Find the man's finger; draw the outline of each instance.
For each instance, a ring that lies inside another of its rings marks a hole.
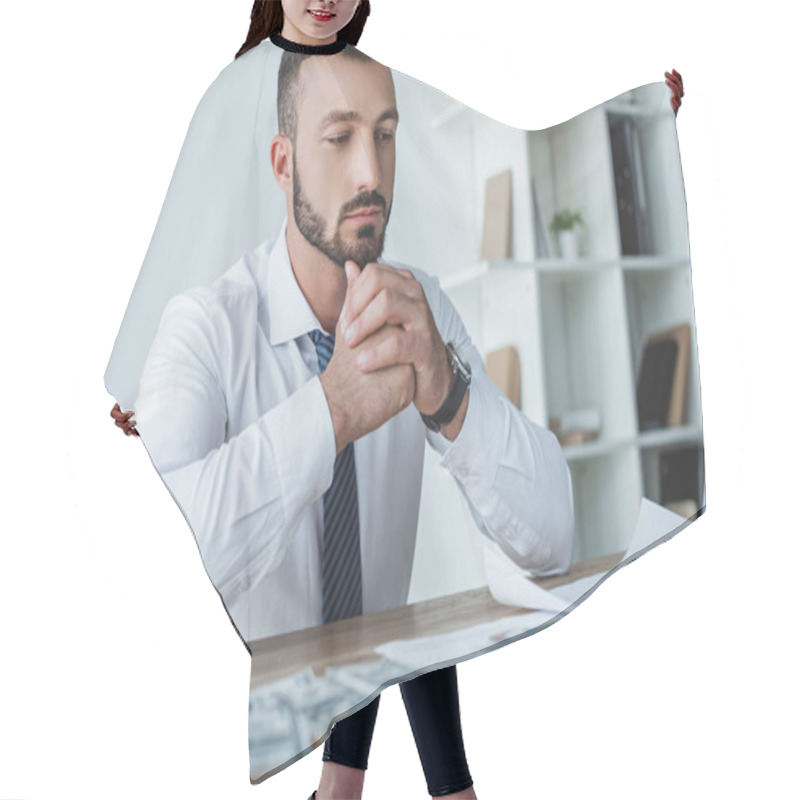
[[[358,276],[360,272],[357,264],[351,260],[347,260],[344,265],[347,282],[345,299],[342,305],[339,316],[336,323],[335,335],[338,340],[343,333],[344,325],[346,321],[347,301]]]
[[[414,364],[413,345],[411,337],[399,328],[387,329],[385,335],[374,336],[374,343],[368,342],[357,357],[357,365],[364,372],[373,372],[380,369],[401,364]]]
[[[347,282],[345,298],[337,322],[337,331],[344,328],[348,321],[348,313],[349,303],[353,290],[362,274],[361,270],[355,262],[351,260],[347,260],[344,266]]]
[[[344,332],[346,342],[351,348],[357,346],[386,325],[393,325],[408,328],[413,326],[417,311],[415,304],[406,296],[383,288],[358,317],[349,323]]]
[[[371,263],[364,268],[359,279],[348,294],[345,300],[345,319],[347,325],[357,318],[383,288],[393,289],[401,293],[408,293],[412,281],[400,274],[398,270],[388,266],[375,263]]]
[[[349,260],[345,262],[345,269],[346,275],[348,282],[348,287],[352,284],[353,280],[359,276],[361,272],[357,264],[353,260]]]

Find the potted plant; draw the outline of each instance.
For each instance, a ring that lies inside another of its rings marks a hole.
[[[555,214],[549,228],[557,240],[560,254],[563,259],[574,260],[580,257],[580,246],[578,226],[585,226],[580,211],[571,211],[567,209],[562,209]]]

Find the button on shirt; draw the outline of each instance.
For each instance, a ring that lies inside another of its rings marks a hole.
[[[332,482],[335,453],[334,431],[310,332],[322,328],[295,279],[286,246],[286,222],[273,246],[267,242],[243,257],[210,286],[193,289],[173,298],[165,309],[143,371],[135,409],[141,437],[155,465],[192,527],[206,568],[240,634],[247,641],[321,624],[323,496]],[[410,269],[423,288],[443,341],[454,341],[473,369],[470,396],[462,430],[454,442],[427,430],[413,404],[374,431],[355,442],[362,569],[364,614],[406,604],[414,556],[425,441],[442,455],[441,466],[455,478],[481,530],[521,566],[543,575],[569,568],[573,529],[572,492],[566,461],[554,435],[524,417],[491,382],[457,312],[435,279],[414,268]]]

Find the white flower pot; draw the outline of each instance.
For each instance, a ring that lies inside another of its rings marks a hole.
[[[577,230],[573,228],[569,230],[563,230],[558,232],[558,240],[559,250],[562,258],[566,260],[577,260],[579,257],[579,240]]]

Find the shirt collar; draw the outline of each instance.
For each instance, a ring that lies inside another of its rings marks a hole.
[[[284,220],[281,229],[268,257],[266,281],[266,294],[268,339],[273,347],[298,338],[316,329],[323,329],[298,284],[290,261],[286,239],[287,220]]]

